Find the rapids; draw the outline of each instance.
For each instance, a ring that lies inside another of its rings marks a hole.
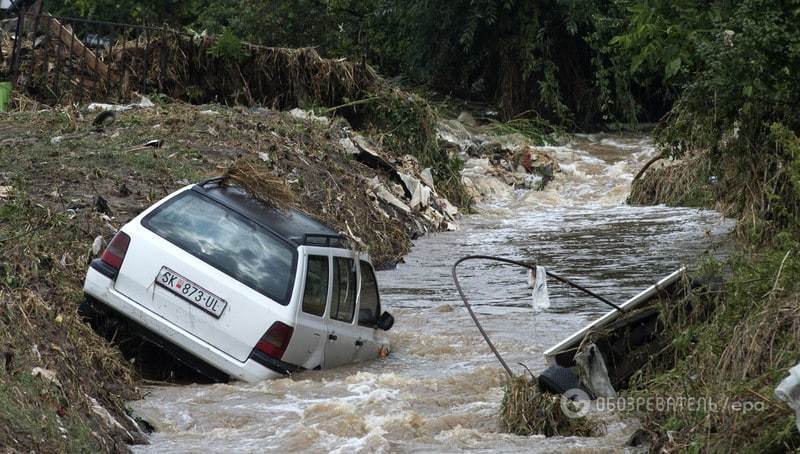
[[[450,452],[464,450],[502,452],[571,452],[620,451],[636,426],[636,421],[611,421],[606,435],[595,438],[516,436],[499,432],[498,417],[504,374],[461,305],[450,276],[450,265],[464,254],[488,254],[535,261],[620,303],[684,263],[691,264],[702,254],[723,255],[726,236],[734,224],[712,211],[662,207],[631,207],[624,204],[634,173],[655,153],[649,138],[638,136],[583,135],[564,146],[544,147],[560,164],[562,172],[541,192],[518,191],[506,198],[486,201],[478,214],[464,217],[457,232],[433,234],[416,242],[413,252],[394,270],[378,273],[383,305],[398,321],[390,333],[393,349],[389,358],[333,370],[305,372],[294,377],[254,384],[160,386],[147,388],[145,400],[130,403],[136,414],[157,427],[148,446],[135,447],[134,452],[292,452],[296,451],[365,452]],[[534,313],[524,271],[491,263],[471,262],[462,267],[460,277],[491,337],[517,373],[524,372],[519,362],[536,372],[544,366],[541,352],[608,309],[603,305],[550,280],[551,306]]]

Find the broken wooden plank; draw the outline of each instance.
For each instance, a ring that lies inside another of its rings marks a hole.
[[[49,14],[45,13],[40,16],[42,20],[46,21],[50,29],[72,54],[80,58],[89,70],[95,73],[101,79],[109,79],[115,82],[120,78],[115,72],[111,71],[107,64],[104,62],[66,27],[57,19]]]

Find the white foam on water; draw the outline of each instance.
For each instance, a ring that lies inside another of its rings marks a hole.
[[[378,272],[384,307],[395,315],[397,322],[390,334],[393,347],[389,358],[327,371],[309,371],[290,378],[260,383],[152,388],[144,401],[130,403],[137,413],[157,426],[151,445],[133,447],[135,452],[396,452],[565,452],[619,451],[636,426],[626,421],[612,421],[603,437],[522,437],[501,433],[497,424],[504,373],[476,330],[453,288],[449,267],[459,257],[470,254],[488,254],[535,261],[616,301],[623,301],[657,279],[706,252],[718,253],[733,224],[712,211],[662,207],[631,207],[624,204],[634,174],[656,153],[649,138],[633,136],[579,135],[566,145],[545,147],[563,169],[543,191],[499,191],[501,197],[481,205],[481,214],[463,219],[459,232],[433,234],[416,242],[414,250],[396,270]],[[609,308],[549,281],[551,306],[533,315],[525,271],[469,261],[459,269],[463,285],[492,339],[516,373],[527,373],[516,363],[525,363],[534,373],[545,366],[540,353]],[[471,139],[454,130],[464,147]]]

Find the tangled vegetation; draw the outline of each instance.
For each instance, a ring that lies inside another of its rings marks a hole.
[[[797,239],[782,235],[774,249],[759,252],[749,251],[739,253],[724,263],[707,263],[706,270],[726,280],[718,291],[690,294],[689,307],[703,307],[705,316],[674,320],[667,318],[665,337],[673,339],[669,349],[662,351],[634,376],[625,397],[648,399],[670,399],[673,404],[634,411],[641,418],[654,444],[653,448],[679,452],[789,452],[800,448],[800,437],[795,426],[795,412],[775,397],[774,388],[800,358],[800,291],[796,277],[800,271]]]
[[[525,436],[534,435],[557,436],[594,436],[600,433],[601,426],[599,422],[586,417],[568,417],[562,409],[561,396],[540,392],[536,380],[531,381],[523,375],[509,378],[504,389],[504,395],[501,405],[500,421],[503,429],[507,432]],[[574,405],[570,402],[565,405]]]
[[[714,208],[739,220],[737,252],[725,262],[714,266],[725,281],[721,293],[711,300],[714,310],[709,320],[676,327],[672,365],[642,371],[633,395],[701,399],[710,399],[714,407],[643,412],[647,428],[659,445],[677,451],[722,451],[775,452],[797,450],[800,444],[793,411],[773,396],[775,386],[800,357],[800,289],[797,285],[800,220],[800,145],[797,112],[800,107],[800,89],[796,75],[800,67],[800,3],[793,1],[772,2],[749,0],[734,3],[716,2],[707,10],[692,4],[661,2],[658,8],[638,10],[627,35],[618,40],[640,65],[662,65],[681,96],[656,133],[663,155],[676,161],[648,171],[633,186],[630,201],[637,203],[662,203]],[[641,46],[644,37],[656,45]],[[662,36],[663,30],[673,30],[672,36]]]
[[[470,200],[460,178],[461,159],[439,147],[436,130],[436,115],[428,102],[420,97],[393,86],[377,74],[369,64],[343,59],[324,58],[313,48],[276,48],[245,43],[226,29],[222,36],[201,39],[166,30],[153,36],[141,35],[132,40],[118,40],[107,52],[108,69],[116,76],[99,79],[81,64],[66,77],[58,71],[36,71],[46,64],[58,69],[64,64],[59,59],[47,64],[59,54],[50,49],[54,40],[43,40],[37,48],[32,37],[21,43],[26,52],[20,63],[23,71],[33,74],[25,85],[27,92],[37,100],[49,104],[67,104],[85,99],[87,95],[80,81],[92,81],[92,101],[127,102],[130,90],[120,92],[116,78],[128,81],[132,86],[157,89],[159,97],[174,98],[197,104],[212,102],[285,110],[299,107],[346,119],[355,129],[367,132],[392,154],[400,156],[409,154],[417,158],[423,167],[430,167],[439,182],[439,189],[459,206],[468,207]],[[2,48],[4,53],[11,53],[9,42]],[[77,71],[83,71],[80,78],[73,77]]]
[[[104,0],[51,0],[48,7],[56,14],[70,16],[82,15],[97,19],[156,24],[165,20],[175,27],[188,27],[194,32],[237,36],[244,40],[266,46],[298,48],[312,46],[328,57],[367,62],[388,76],[400,76],[412,84],[424,84],[446,95],[496,104],[504,121],[521,116],[541,117],[558,124],[587,128],[618,119],[630,120],[636,116],[653,121],[661,116],[669,105],[651,94],[662,93],[659,77],[635,81],[623,74],[608,41],[623,30],[629,1],[624,0],[587,2],[571,0],[493,0],[441,2],[426,0],[341,0],[322,2],[314,0],[262,2],[251,0],[216,2],[201,0],[177,4],[160,2],[111,2]]]

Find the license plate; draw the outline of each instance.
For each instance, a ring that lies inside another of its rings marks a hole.
[[[184,277],[164,265],[160,270],[156,279],[156,283],[216,318],[220,317],[224,311],[227,305],[226,301],[192,281]]]

